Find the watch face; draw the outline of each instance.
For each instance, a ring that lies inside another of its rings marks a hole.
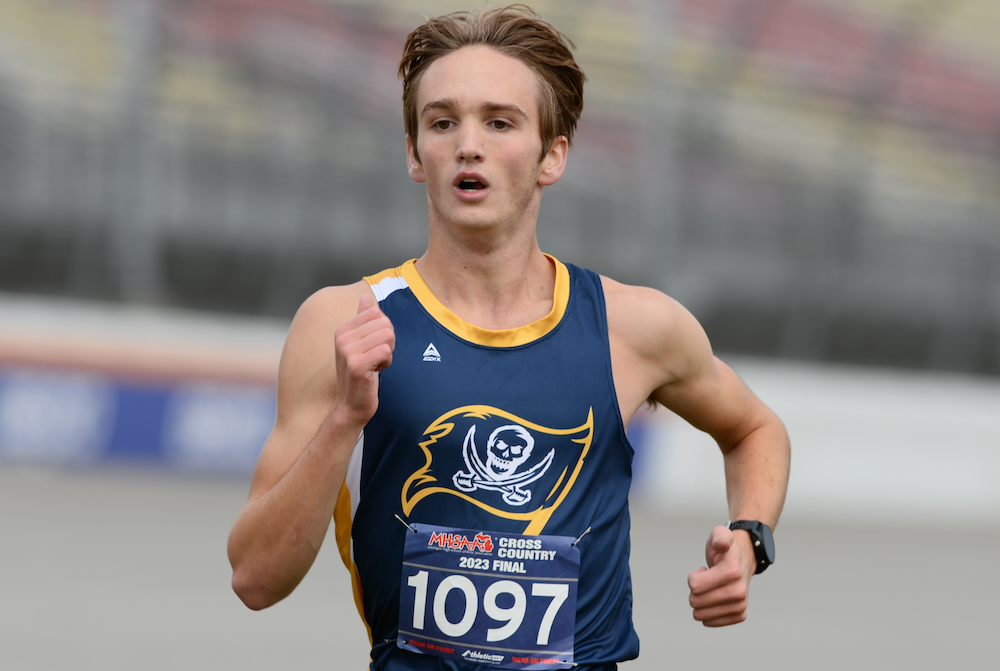
[[[774,562],[775,556],[775,551],[773,538],[771,530],[768,525],[761,523],[759,529],[761,537],[761,542],[764,552],[764,554],[769,564]]]
[[[741,529],[749,532],[754,543],[754,551],[758,564],[758,573],[766,569],[768,565],[774,563],[775,555],[773,536],[770,527],[763,522],[752,520],[738,520],[729,522],[728,527],[732,529]]]

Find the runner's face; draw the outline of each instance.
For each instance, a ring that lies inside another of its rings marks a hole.
[[[566,141],[560,137],[542,160],[538,102],[538,81],[533,71],[522,61],[502,54],[489,47],[465,47],[440,58],[430,65],[420,81],[417,97],[419,163],[408,140],[409,173],[416,182],[426,182],[431,221],[467,227],[488,227],[536,220],[543,186],[556,183],[565,167]]]

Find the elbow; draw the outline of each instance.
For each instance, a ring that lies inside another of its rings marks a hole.
[[[294,584],[289,588],[282,584],[259,563],[251,561],[246,556],[240,557],[230,546],[230,562],[233,570],[231,584],[233,591],[248,608],[257,611],[267,608],[282,600],[294,589]]]
[[[288,594],[268,589],[260,581],[247,576],[245,571],[234,569],[232,581],[233,590],[243,603],[252,610],[259,611],[271,606],[284,598]]]
[[[259,561],[253,561],[253,554],[240,543],[239,544],[235,526],[229,538],[227,552],[232,570],[231,587],[240,600],[249,608],[256,611],[262,610],[280,601],[284,595],[275,597],[273,590],[268,588],[270,583]]]
[[[248,608],[257,611],[267,608],[279,602],[292,593],[305,575],[311,563],[295,562],[284,554],[273,549],[265,550],[248,546],[234,528],[229,540],[228,555],[232,569],[231,585],[234,592]]]

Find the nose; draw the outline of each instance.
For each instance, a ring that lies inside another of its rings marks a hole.
[[[458,134],[458,143],[456,149],[456,158],[461,162],[478,162],[483,160],[483,151],[484,145],[482,133],[474,124],[463,124]]]

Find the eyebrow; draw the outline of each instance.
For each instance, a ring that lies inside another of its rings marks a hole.
[[[517,105],[492,102],[487,101],[481,104],[479,110],[486,112],[506,112],[528,119],[528,115]],[[445,98],[433,101],[426,104],[421,111],[421,117],[430,110],[453,110],[459,107],[457,100],[453,98]]]

